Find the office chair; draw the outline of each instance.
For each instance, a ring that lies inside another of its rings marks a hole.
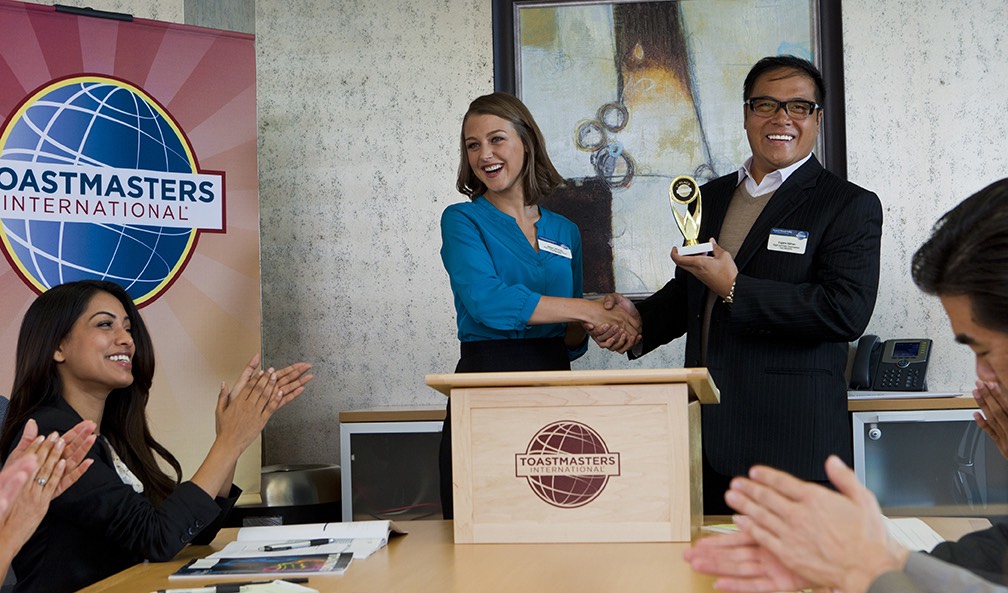
[[[956,503],[966,506],[971,509],[984,507],[984,500],[978,484],[976,473],[976,454],[980,439],[983,433],[977,424],[969,421],[958,446],[956,456],[956,467],[953,482],[953,496]]]

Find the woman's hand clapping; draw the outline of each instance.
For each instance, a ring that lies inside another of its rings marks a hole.
[[[304,362],[295,363],[277,371],[272,368],[259,371],[260,355],[256,354],[250,360],[231,389],[225,383],[221,383],[215,414],[216,439],[204,462],[191,480],[210,495],[226,496],[230,488],[238,458],[259,435],[268,421],[276,411],[303,393],[306,385],[314,377],[308,373],[312,365]]]
[[[218,435],[234,439],[234,443],[243,450],[255,440],[271,416],[278,410],[304,392],[304,386],[314,377],[306,372],[312,367],[306,362],[295,363],[276,372],[273,368],[258,370],[260,355],[256,353],[250,360],[230,391],[222,383],[215,416]]]
[[[19,549],[30,537],[44,517],[52,500],[78,480],[94,460],[84,458],[95,441],[95,424],[91,421],[83,421],[61,436],[56,431],[46,436],[38,435],[38,425],[32,418],[26,422],[21,439],[10,455],[0,475],[0,566],[3,570]]]

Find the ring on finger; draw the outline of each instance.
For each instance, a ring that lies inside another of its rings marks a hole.
[[[45,486],[47,482],[47,479],[43,477],[40,477],[36,479],[36,483],[40,486]]]

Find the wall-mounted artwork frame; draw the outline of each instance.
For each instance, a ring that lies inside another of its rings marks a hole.
[[[668,252],[683,241],[668,205],[668,184],[678,175],[692,175],[701,183],[736,170],[750,153],[742,123],[742,82],[753,63],[767,55],[794,54],[817,63],[826,82],[822,129],[815,155],[833,172],[846,178],[842,45],[839,0],[493,0],[495,90],[516,94],[529,108],[546,137],[548,152],[561,174],[570,180],[570,187],[544,200],[544,205],[572,219],[583,231],[586,293],[620,292],[641,297],[660,288],[675,271]]]

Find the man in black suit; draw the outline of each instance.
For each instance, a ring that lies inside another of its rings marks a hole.
[[[813,64],[792,56],[766,57],[753,66],[744,83],[743,119],[753,156],[739,170],[701,186],[703,213],[699,238],[713,238],[713,254],[682,256],[674,248],[675,277],[656,293],[635,306],[643,322],[642,341],[634,345],[606,328],[589,328],[601,346],[638,357],[686,333],[686,367],[707,367],[721,393],[721,404],[703,407],[702,416],[704,463],[704,509],[707,514],[730,514],[722,498],[732,477],[743,474],[755,463],[777,467],[809,481],[825,482],[824,461],[832,453],[851,463],[851,437],[848,423],[845,372],[849,342],[860,336],[871,318],[878,287],[882,210],[877,196],[826,171],[812,153],[822,121],[824,82]],[[611,305],[634,311],[634,303],[616,293],[606,298]]]
[[[1003,519],[987,529],[966,534],[956,542],[941,542],[928,555],[910,551],[887,534],[877,500],[838,459],[829,459],[826,469],[839,492],[832,492],[764,466],[751,469],[748,478],[735,480],[726,497],[738,514],[740,532],[701,538],[684,556],[696,571],[715,576],[722,589],[762,593],[811,589],[875,593],[941,592],[1006,593],[1008,581],[1008,523]],[[978,425],[1008,459],[1008,179],[1001,179],[979,191],[942,216],[934,226],[930,237],[913,255],[911,266],[913,280],[924,293],[939,297],[957,342],[973,350],[978,381],[972,393],[981,411],[973,414]]]

